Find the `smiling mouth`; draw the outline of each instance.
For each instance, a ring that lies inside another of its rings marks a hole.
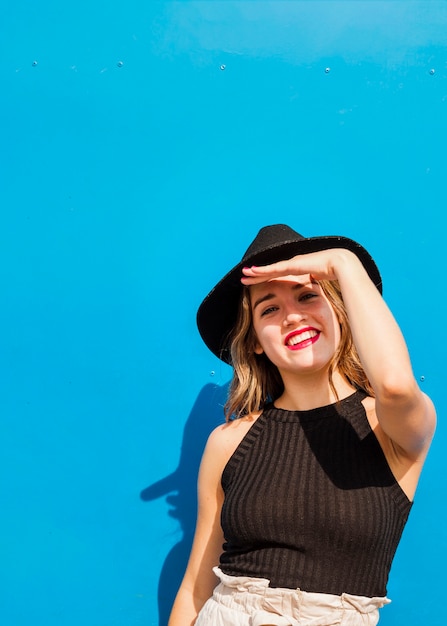
[[[304,348],[316,342],[319,336],[320,332],[314,329],[310,329],[294,334],[293,334],[286,339],[286,346],[292,349],[299,349]]]

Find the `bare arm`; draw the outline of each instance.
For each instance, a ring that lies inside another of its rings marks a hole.
[[[191,553],[185,574],[172,610],[168,626],[192,626],[201,608],[210,596],[218,581],[212,570],[218,563],[220,554],[222,550],[223,536],[220,524],[220,512],[223,500],[223,494],[220,482],[222,470],[225,460],[222,447],[219,443],[222,426],[211,434],[204,452],[199,473],[198,486],[198,513],[196,530]]]
[[[410,457],[416,458],[425,452],[431,440],[435,426],[435,411],[432,403],[426,395],[422,393],[415,379],[406,343],[398,325],[387,305],[369,278],[361,263],[353,253],[345,252],[336,264],[336,271],[350,322],[353,338],[363,366],[374,390],[376,399],[376,415],[385,434]]]
[[[296,256],[289,260],[258,268],[245,268],[243,282],[247,285],[286,275],[309,275],[317,280],[338,280],[341,288],[354,341],[363,366],[374,390],[376,399],[376,412],[381,428],[400,452],[415,460],[425,455],[435,428],[435,412],[431,401],[421,391],[415,381],[407,348],[399,327],[389,309],[357,257],[348,250],[337,249]]]

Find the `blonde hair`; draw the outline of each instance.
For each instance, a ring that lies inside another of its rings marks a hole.
[[[277,368],[264,354],[255,354],[257,341],[252,321],[251,305],[248,287],[244,287],[240,302],[237,320],[229,341],[233,374],[225,409],[226,421],[244,416],[262,409],[265,404],[278,398],[284,391],[283,381]],[[337,400],[338,396],[333,380],[333,374],[336,369],[354,388],[363,389],[369,396],[374,396],[374,392],[362,366],[353,341],[347,314],[338,282],[321,280],[319,284],[334,310],[340,324],[341,335],[339,345],[329,364],[329,384]]]

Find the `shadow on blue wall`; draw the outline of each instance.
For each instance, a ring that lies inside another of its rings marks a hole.
[[[209,434],[215,427],[224,422],[223,407],[227,398],[228,384],[221,386],[208,384],[200,391],[185,425],[178,467],[173,473],[145,488],[140,495],[142,501],[151,501],[167,495],[166,501],[170,506],[169,515],[179,520],[183,535],[181,540],[170,551],[161,570],[158,592],[159,626],[166,626],[174,599],[184,573],[191,547],[195,528],[197,504],[197,476],[202,454]]]

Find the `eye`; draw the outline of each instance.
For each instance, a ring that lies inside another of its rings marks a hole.
[[[318,294],[314,292],[308,291],[310,292],[303,293],[300,295],[299,300],[300,301],[305,301],[318,297]]]
[[[276,306],[270,306],[262,311],[261,313],[261,317],[265,316],[276,311],[277,311],[278,307]]]

